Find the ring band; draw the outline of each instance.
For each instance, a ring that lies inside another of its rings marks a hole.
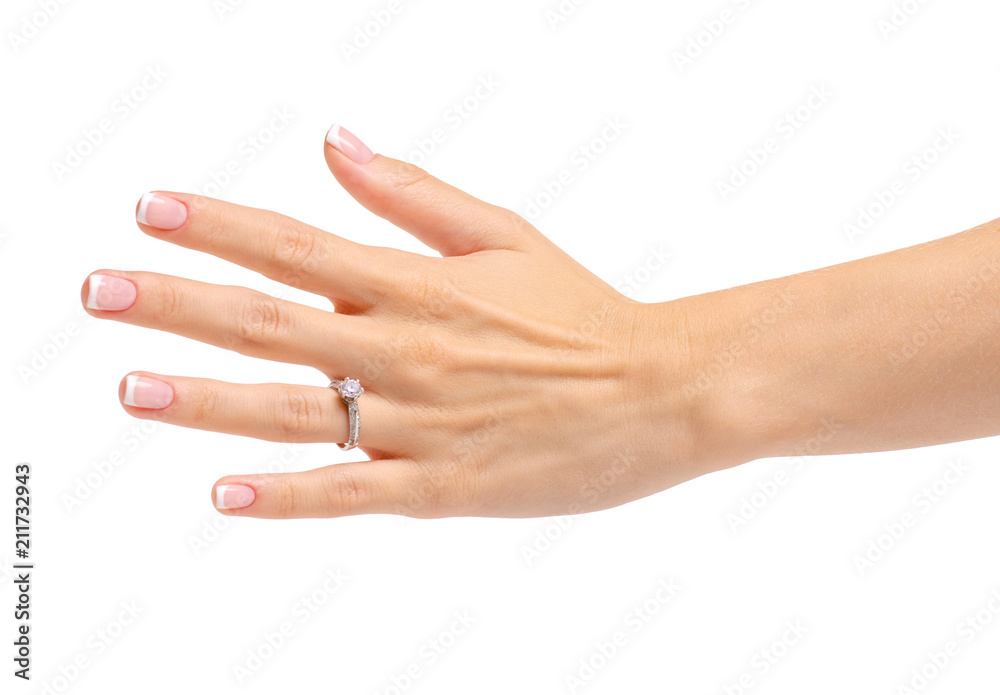
[[[357,399],[365,392],[358,380],[350,378],[331,381],[328,387],[337,390],[343,402],[347,405],[349,420],[349,437],[346,444],[336,444],[340,449],[346,451],[358,446],[360,427],[360,414]]]

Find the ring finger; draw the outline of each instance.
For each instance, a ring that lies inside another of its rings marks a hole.
[[[139,418],[162,421],[186,427],[252,437],[274,442],[347,442],[349,434],[349,421],[346,407],[336,390],[323,387],[269,383],[263,384],[239,384],[209,379],[158,375],[146,372],[132,372],[119,384],[119,399],[128,413]],[[377,394],[365,392],[357,402],[363,415],[359,446],[381,452],[395,452],[400,441],[391,434],[399,431],[397,414],[391,412],[390,404]]]

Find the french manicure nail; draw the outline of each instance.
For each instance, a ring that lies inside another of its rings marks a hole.
[[[215,506],[219,509],[235,509],[247,507],[255,501],[255,492],[253,488],[243,485],[219,485],[216,489]]]
[[[359,164],[368,164],[374,157],[374,153],[356,136],[345,128],[337,125],[333,125],[328,132],[326,138],[326,142],[347,156],[355,162]]]
[[[126,380],[125,392],[123,400],[124,404],[129,406],[150,409],[163,409],[171,404],[174,394],[172,387],[166,383],[152,378],[135,375],[127,375]]]
[[[86,307],[92,309],[104,311],[120,311],[130,308],[135,301],[137,294],[135,285],[131,282],[121,278],[96,274],[91,274],[89,278]]]
[[[187,207],[180,201],[163,195],[149,192],[143,194],[140,200],[136,216],[137,221],[142,224],[162,230],[174,230],[183,225],[187,219]]]

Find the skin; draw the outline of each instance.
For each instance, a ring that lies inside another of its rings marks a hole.
[[[544,516],[600,510],[646,496],[704,474],[763,457],[876,451],[929,445],[1000,434],[1000,220],[919,246],[801,274],[659,304],[632,302],[581,266],[515,213],[480,201],[404,162],[378,155],[361,165],[327,144],[325,157],[334,176],[357,201],[442,254],[440,258],[360,245],[275,213],[182,193],[164,193],[188,206],[188,222],[171,232],[138,225],[155,239],[225,258],[273,279],[329,298],[335,310],[322,311],[247,290],[146,272],[94,271],[128,279],[137,286],[137,301],[125,311],[86,310],[93,316],[163,330],[257,357],[312,366],[323,372],[316,385],[246,384],[137,372],[171,384],[174,400],[161,411],[123,406],[134,417],[275,441],[344,442],[349,434],[345,407],[327,381],[352,375],[363,383],[361,448],[372,459],[287,474],[225,476],[215,484],[247,484],[257,493],[253,505],[220,513],[265,518],[331,517],[371,512],[416,516]]]

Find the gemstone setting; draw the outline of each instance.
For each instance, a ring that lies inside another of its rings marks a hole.
[[[339,388],[339,393],[344,400],[353,400],[359,397],[363,393],[363,389],[361,386],[359,381],[355,379],[347,378],[341,384]]]

